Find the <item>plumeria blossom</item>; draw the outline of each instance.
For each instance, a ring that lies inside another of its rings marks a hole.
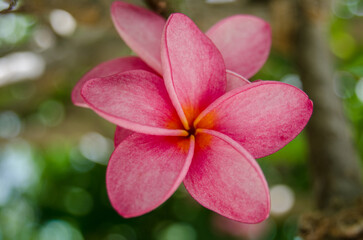
[[[161,61],[161,39],[166,20],[153,12],[143,8],[127,3],[119,1],[114,1],[111,7],[111,14],[113,22],[119,34],[133,51],[140,57],[123,57],[111,60],[100,64],[84,75],[74,88],[72,94],[72,100],[75,105],[82,107],[89,107],[86,103],[81,95],[81,90],[84,83],[93,78],[109,76],[113,74],[130,70],[144,70],[154,72],[162,76]],[[226,92],[250,83],[247,79],[254,75],[262,66],[265,62],[269,54],[271,43],[271,32],[269,24],[261,19],[250,15],[236,15],[222,20],[210,28],[206,33],[208,37],[212,40],[222,54],[227,67],[226,74],[227,81]],[[117,126],[115,133],[115,146],[132,133],[128,130]]]
[[[127,3],[119,1],[115,1],[111,7],[111,13],[113,22],[118,32],[126,43],[139,57],[125,57],[119,58],[102,63],[94,68],[79,81],[72,92],[72,100],[75,105],[83,107],[88,107],[80,94],[83,84],[92,78],[108,76],[120,72],[140,69],[155,72],[162,76],[163,74],[161,60],[161,39],[166,20],[160,16],[146,9]],[[267,59],[270,50],[271,42],[271,32],[269,24],[261,19],[250,15],[236,15],[222,20],[209,29],[206,34],[218,48],[222,55],[226,65],[227,71],[227,91],[231,90],[249,83],[247,79],[251,77],[260,69]],[[116,132],[123,133],[127,136],[128,132],[118,128]],[[121,140],[125,137],[120,138],[116,137]]]
[[[106,176],[106,184],[110,202],[119,214],[125,217],[133,217],[142,215],[156,208],[171,196],[182,182],[192,197],[202,205],[228,218],[247,223],[257,223],[267,218],[270,210],[270,200],[267,183],[255,158],[266,156],[280,149],[300,133],[306,124],[312,113],[312,103],[304,92],[290,85],[278,82],[264,81],[252,83],[226,91],[228,85],[225,61],[228,62],[214,44],[186,15],[176,13],[171,15],[165,24],[160,36],[160,66],[153,53],[158,54],[154,50],[147,52],[138,39],[124,38],[135,49],[139,49],[138,55],[144,54],[147,65],[137,58],[126,58],[129,64],[116,67],[118,61],[124,62],[125,58],[105,63],[92,70],[82,84],[80,91],[83,103],[105,119],[121,127],[132,131],[115,138],[118,143],[109,161]],[[150,32],[140,33],[145,38],[152,38],[155,29],[150,28]],[[127,31],[137,32],[142,30],[134,28]],[[137,66],[136,70],[130,65]],[[150,15],[151,19],[157,15]]]

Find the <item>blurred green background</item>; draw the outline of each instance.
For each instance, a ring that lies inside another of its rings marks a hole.
[[[105,187],[105,172],[108,159],[113,149],[113,134],[115,126],[105,121],[89,110],[73,106],[70,97],[72,88],[84,73],[104,60],[133,54],[120,38],[112,25],[109,13],[110,0],[56,1],[25,0],[18,3],[14,13],[0,14],[0,240],[25,240],[30,239],[51,240],[129,240],[144,239],[167,240],[226,239],[298,240],[297,223],[299,215],[311,209],[313,205],[310,176],[307,165],[308,149],[304,132],[282,150],[268,157],[258,160],[269,183],[272,200],[271,216],[266,222],[256,225],[244,225],[227,220],[202,207],[192,199],[182,187],[163,205],[150,213],[133,219],[124,219],[115,212],[109,203]],[[336,70],[333,88],[338,97],[343,99],[346,113],[351,122],[355,141],[362,159],[363,151],[363,0],[340,0],[334,2],[331,12],[329,46],[336,60]],[[281,26],[273,22],[263,10],[266,6],[265,1],[258,1],[248,8],[235,8],[230,6],[234,1],[179,1],[173,1],[204,30],[211,26],[219,19],[237,13],[253,13],[271,22],[273,30],[273,45],[271,55],[263,68],[253,79],[268,79],[281,81],[303,88],[283,37]],[[10,1],[0,0],[0,11],[7,8]],[[143,1],[128,1],[142,6]],[[240,5],[249,5],[248,1],[241,1]]]

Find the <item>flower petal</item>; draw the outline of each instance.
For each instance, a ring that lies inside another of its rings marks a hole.
[[[192,21],[187,16],[177,13],[171,15],[167,22],[163,33],[161,55],[164,74],[164,80],[168,92],[185,128],[188,129],[190,125],[196,116],[213,101],[224,93],[226,88],[226,74],[223,59],[220,53],[208,37],[204,35]]]
[[[143,70],[133,70],[98,79],[93,79],[84,84],[81,94],[87,104],[98,114],[107,120],[127,129],[137,132],[154,135],[181,136],[187,136],[186,130],[180,130],[182,126],[176,112],[171,103],[163,82],[159,76]]]
[[[233,90],[233,89],[241,87],[245,85],[250,84],[249,80],[248,80],[240,75],[236,73],[229,70],[227,70],[226,73],[227,81],[226,92]]]
[[[122,38],[131,49],[150,66],[159,73],[162,74],[160,58],[160,46],[162,33],[165,23],[165,19],[158,15],[146,9],[127,3],[119,1],[114,1],[111,7],[111,14],[113,22],[118,32]]]
[[[260,18],[248,15],[236,15],[222,20],[209,29],[206,34],[214,43],[222,53],[227,69],[231,70],[247,78],[252,77],[263,65],[267,59],[270,50],[271,42],[271,32],[269,24]]]
[[[313,107],[312,102],[304,92],[297,88],[291,85],[279,82],[271,81],[255,82],[227,93],[217,100],[198,116],[195,124],[200,128],[207,128],[219,131],[229,136],[240,144],[256,158],[264,157],[275,152],[280,149],[293,139],[300,133],[307,123],[312,113]]]
[[[134,132],[124,128],[117,126],[116,127],[114,135],[114,146],[116,147],[124,140],[129,136],[134,133]]]
[[[260,222],[268,217],[270,208],[270,202],[268,186],[262,172],[257,163],[249,153],[235,141],[223,134],[212,130],[197,129],[195,153],[187,175],[184,181],[184,185],[193,198],[205,207],[234,220],[246,223],[255,223]]]
[[[119,72],[122,72],[130,70],[134,70],[139,69],[153,72],[153,70],[146,65],[140,58],[136,57],[126,57],[122,58],[119,58],[107,61],[102,63],[95,67],[84,75],[78,82],[73,89],[72,94],[72,100],[75,105],[83,107],[88,107],[84,101],[81,95],[81,90],[84,83],[91,79],[101,77],[109,76]]]
[[[194,150],[194,137],[186,138],[153,136],[140,134],[135,133],[122,142],[116,149],[112,155],[109,162],[106,175],[106,184],[109,197],[112,205],[121,216],[128,217],[135,217],[146,213],[154,209],[160,205],[172,195],[183,180],[187,172],[190,165]]]

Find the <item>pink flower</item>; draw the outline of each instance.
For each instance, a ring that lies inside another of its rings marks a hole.
[[[120,72],[139,69],[150,71],[154,71],[162,76],[161,59],[160,53],[161,47],[161,36],[166,22],[164,18],[146,9],[127,3],[119,1],[115,1],[112,5],[111,10],[112,19],[117,30],[122,38],[128,45],[140,58],[136,57],[125,57],[112,60],[103,63],[97,66],[85,75],[76,85],[72,93],[72,100],[75,105],[85,107],[87,106],[80,94],[83,84],[90,79],[97,77],[101,77],[111,75]],[[269,24],[259,18],[248,15],[236,15],[222,20],[209,29],[206,34],[215,44],[223,56],[227,69],[227,91],[241,86],[250,82],[246,78],[252,77],[262,66],[265,62],[268,56],[271,44],[271,32]]]
[[[124,38],[133,49],[157,72],[163,75],[163,79],[138,58],[122,58],[101,64],[83,78],[80,90],[83,103],[77,104],[89,107],[102,117],[125,129],[131,130],[127,137],[116,134],[116,141],[119,142],[110,159],[106,176],[107,191],[112,205],[121,216],[128,217],[135,217],[146,213],[156,208],[169,198],[182,182],[192,197],[205,207],[234,220],[249,223],[256,223],[266,219],[269,213],[270,203],[267,183],[255,159],[275,152],[292,140],[305,126],[312,113],[312,103],[304,92],[292,86],[277,82],[268,81],[245,84],[226,93],[226,89],[228,85],[224,61],[228,62],[208,37],[202,33],[189,18],[181,14],[172,14],[166,23],[162,33],[155,27],[136,27],[130,19],[136,15],[148,16],[152,22],[164,21],[147,11],[127,4],[129,11],[123,11],[124,3],[115,2],[112,9],[114,18],[119,15],[114,12],[121,10],[126,23],[123,29],[119,25],[118,31],[129,31],[130,35]],[[160,50],[161,66],[156,58]],[[160,39],[161,49],[154,49]],[[216,33],[223,22],[214,27]],[[150,39],[148,43],[141,43],[142,39]]]

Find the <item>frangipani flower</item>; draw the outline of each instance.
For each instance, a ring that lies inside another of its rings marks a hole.
[[[148,67],[135,59],[128,59],[144,69],[140,70],[121,71],[109,76],[90,78],[83,84],[81,95],[86,105],[106,119],[133,132],[118,144],[110,159],[106,176],[107,191],[112,205],[121,216],[128,217],[135,217],[146,213],[156,208],[172,195],[182,182],[192,197],[205,207],[234,220],[249,223],[257,223],[267,218],[270,207],[268,187],[262,172],[254,158],[260,157],[273,153],[291,141],[305,126],[312,113],[312,103],[304,92],[287,84],[269,81],[257,82],[236,88],[226,93],[227,81],[224,60],[220,52],[209,38],[199,30],[189,18],[182,14],[172,14],[168,20],[161,35],[161,66],[154,65],[153,68],[163,75],[163,80],[159,75],[149,71]],[[113,65],[105,63],[105,67]],[[102,66],[97,71],[102,72]]]
[[[72,100],[75,105],[84,107],[88,107],[81,96],[80,93],[82,87],[85,82],[93,78],[107,76],[120,72],[139,69],[156,72],[161,76],[163,75],[161,64],[161,39],[166,20],[160,16],[146,9],[127,3],[119,1],[115,1],[111,7],[111,13],[113,22],[118,32],[126,43],[140,58],[136,57],[127,57],[119,58],[105,62],[97,66],[84,76],[76,85],[72,93]],[[209,29],[206,34],[213,42],[217,47],[223,56],[227,69],[227,91],[231,90],[249,83],[246,78],[250,78],[260,69],[267,59],[270,50],[271,42],[271,32],[269,24],[261,19],[250,15],[236,15],[220,21]],[[116,129],[121,133],[129,133],[120,129]]]
[[[127,3],[119,1],[115,1],[111,7],[111,11],[112,19],[116,28],[120,35],[132,50],[137,53],[139,57],[123,57],[111,60],[100,64],[84,75],[74,88],[72,94],[72,100],[75,105],[83,107],[88,107],[80,93],[84,83],[93,78],[108,76],[121,72],[132,70],[143,70],[155,72],[162,76],[161,63],[161,37],[166,21],[164,18],[146,9]],[[226,92],[244,85],[250,83],[246,78],[253,76],[261,67],[267,59],[271,44],[271,32],[269,24],[261,19],[248,15],[236,15],[222,20],[210,28],[206,33],[219,49],[225,61],[228,70],[226,72],[227,81]],[[115,132],[115,147],[133,132],[118,126]]]

